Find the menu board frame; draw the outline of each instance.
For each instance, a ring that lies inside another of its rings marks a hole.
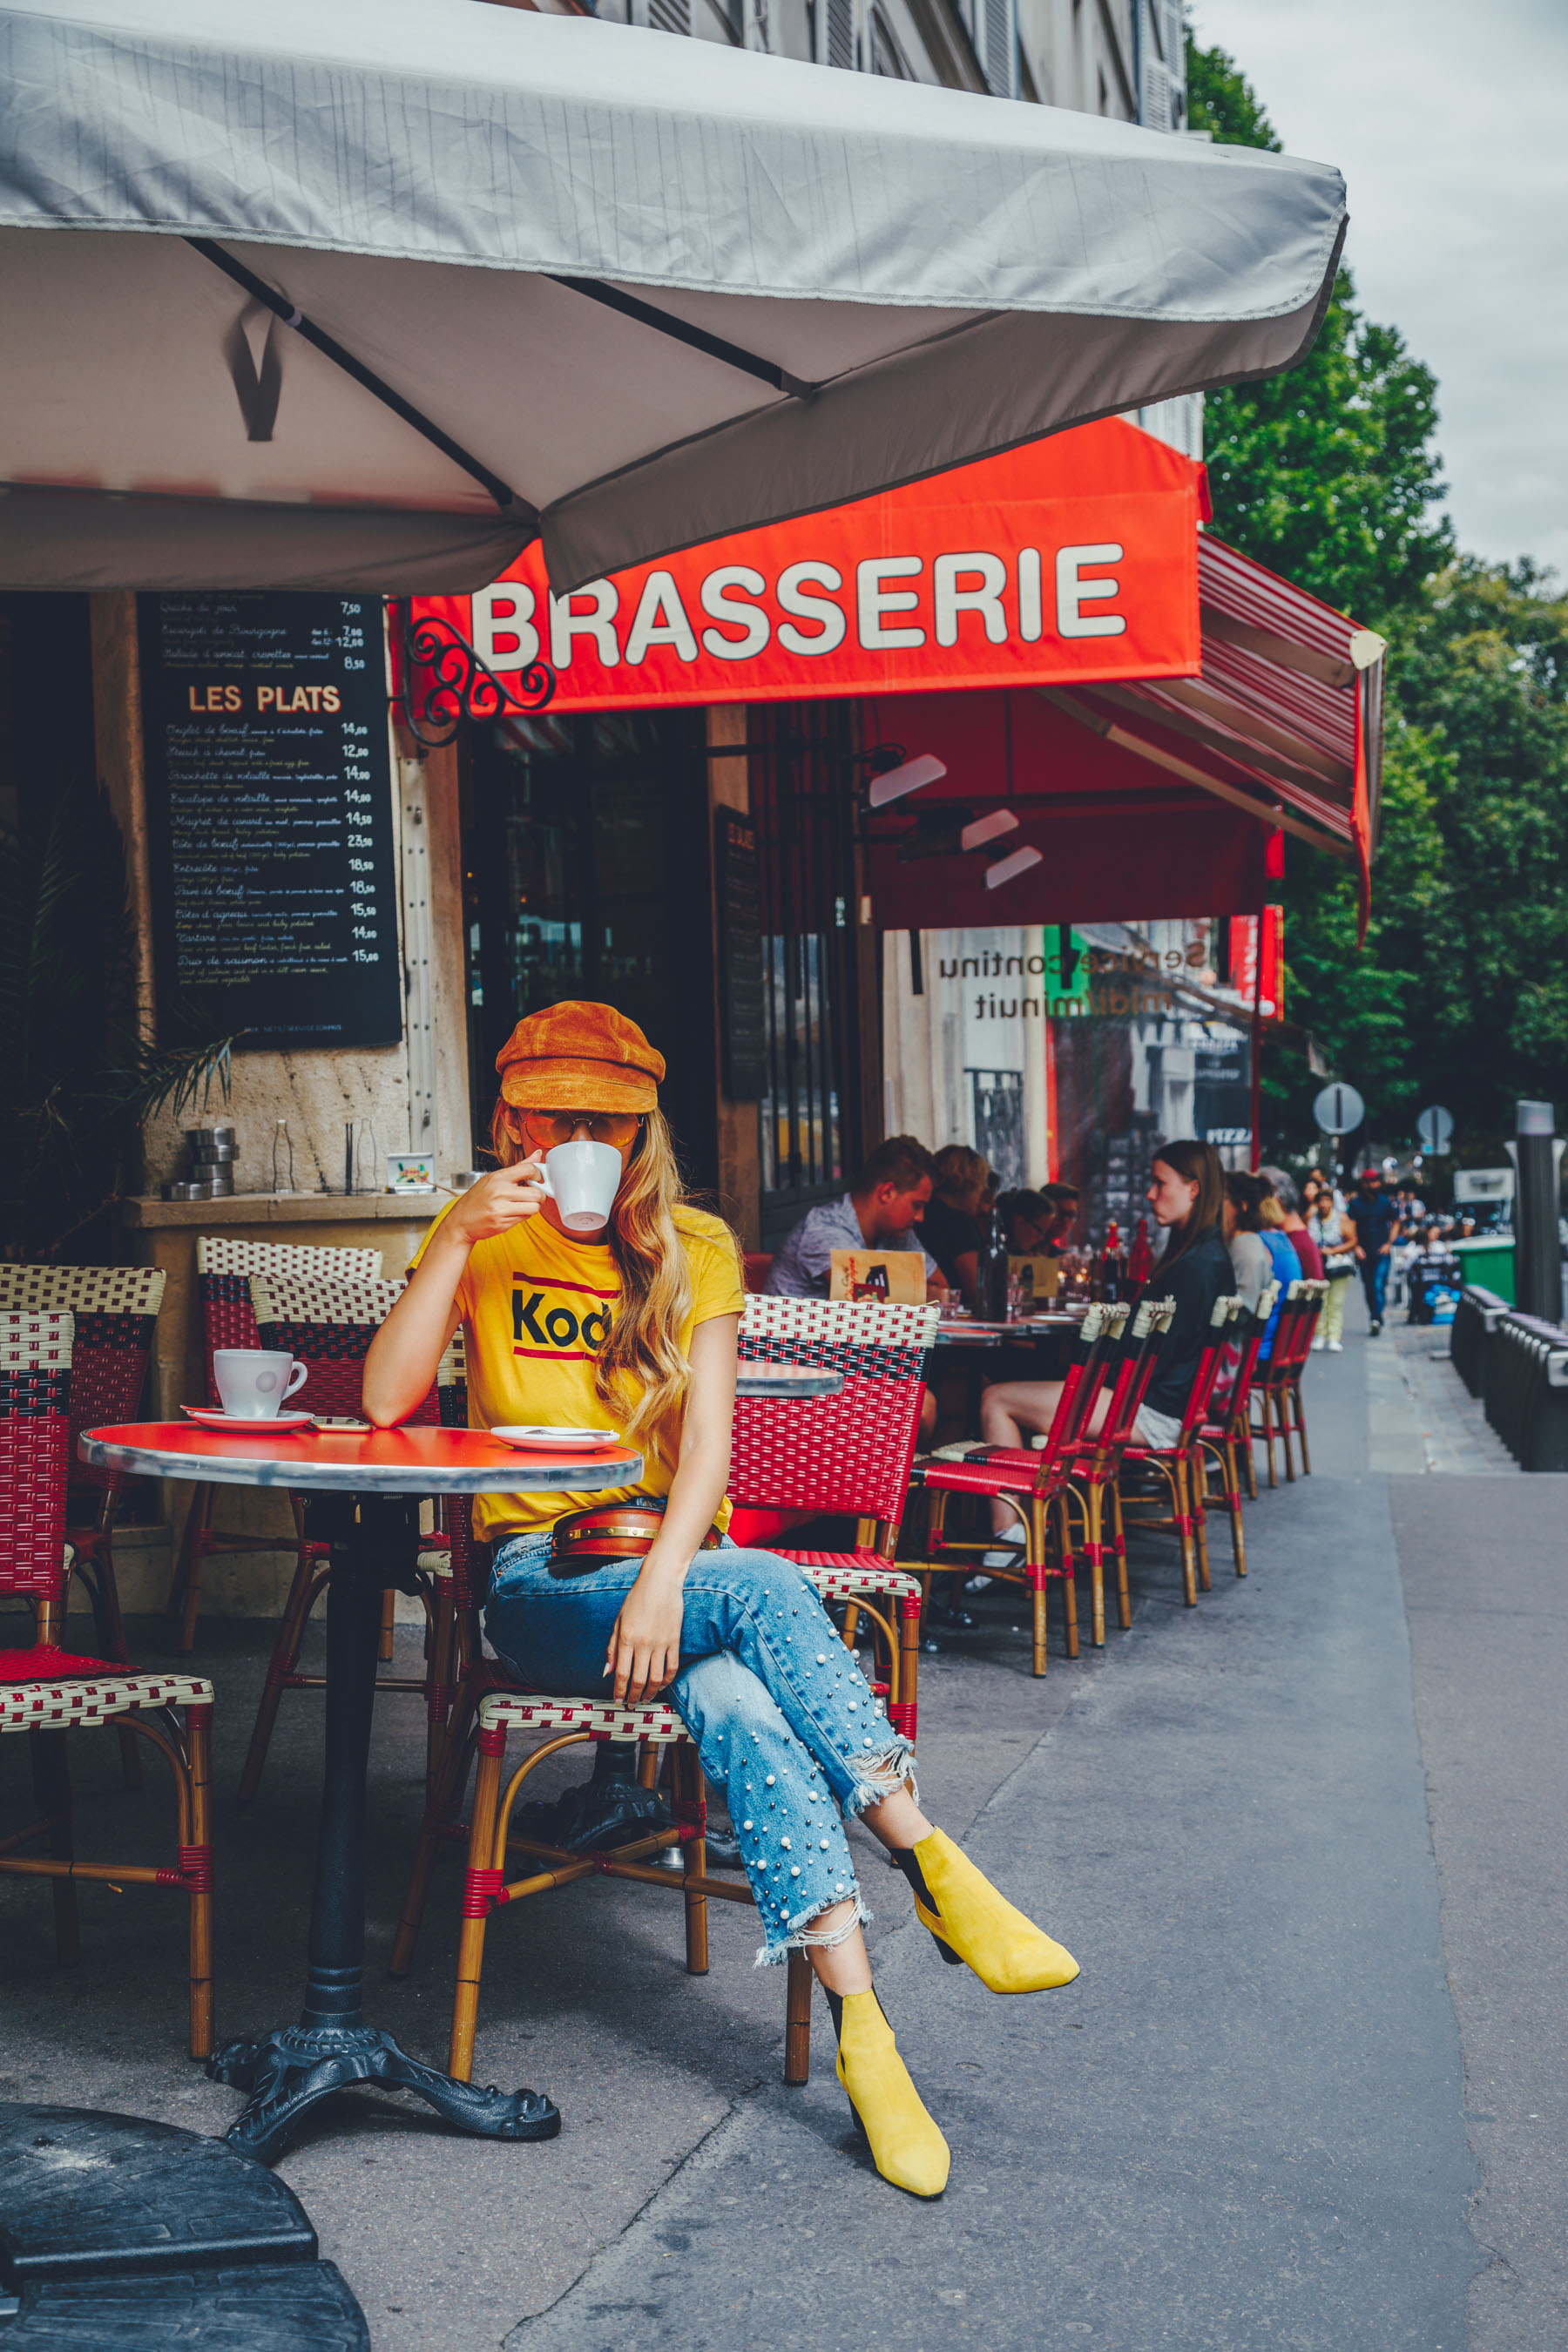
[[[376,596],[243,590],[139,594],[138,626],[155,969],[161,1032],[187,1031],[193,1016],[208,1034],[233,1034],[237,1050],[363,1048],[399,1045],[404,1035],[405,981],[398,932],[398,878],[381,602]]]

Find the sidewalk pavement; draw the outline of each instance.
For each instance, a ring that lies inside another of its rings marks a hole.
[[[1555,1696],[1562,1481],[1383,1471],[1394,1349],[1359,1325],[1308,1377],[1315,1473],[1247,1511],[1249,1578],[1237,1583],[1215,1523],[1213,1592],[1187,1612],[1167,1541],[1138,1546],[1134,1629],[1072,1664],[1033,1681],[1014,1601],[984,1595],[980,1625],[922,1663],[921,1773],[930,1808],[1084,1963],[1074,1987],[1007,2003],[936,1959],[900,1881],[860,1833],[881,1991],[915,2076],[954,2147],[952,2186],[936,2206],[915,2205],[878,2180],[852,2137],[819,2001],[811,2085],[782,2086],[782,1979],[750,1966],[757,1933],[747,1913],[713,1906],[711,1974],[684,1977],[678,1901],[593,1881],[495,1919],[481,2003],[478,2078],[548,2088],[565,2111],[563,2137],[543,2147],[503,2148],[443,2136],[420,2110],[368,2094],[345,2098],[282,2165],[365,2306],[378,2352],[622,2352],[622,2347],[1028,2347],[1084,2344],[1104,2352],[1537,2352],[1568,2340],[1564,2268],[1563,1731]],[[1,1891],[7,2019],[0,2095],[110,2105],[220,2131],[236,2101],[182,2061],[181,1906],[84,1887],[82,1967],[55,1971],[37,1888]],[[203,1627],[220,1696],[219,2030],[240,2032],[287,2017],[297,1996],[319,1758],[319,1700],[292,1698],[257,1808],[232,1805],[266,1629]],[[450,2002],[458,1871],[442,1872],[415,1978],[396,1986],[381,1975],[418,1812],[418,1702],[381,1703],[373,1769],[371,2013],[423,2054],[441,2055]],[[159,1807],[116,1789],[114,1742],[79,1742],[84,1850],[130,1853]],[[0,1742],[9,1806],[23,1742]]]

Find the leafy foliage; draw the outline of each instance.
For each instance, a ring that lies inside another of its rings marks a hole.
[[[1342,270],[1318,343],[1303,365],[1268,383],[1210,395],[1205,428],[1218,533],[1390,639],[1382,826],[1367,947],[1356,953],[1354,881],[1346,867],[1291,843],[1286,872],[1287,1012],[1315,1036],[1333,1074],[1352,1079],[1368,1099],[1373,1133],[1389,1143],[1413,1139],[1415,1111],[1441,1100],[1456,1114],[1459,1161],[1497,1161],[1520,1096],[1563,1097],[1568,1054],[1568,605],[1531,562],[1494,566],[1455,552],[1434,449],[1436,385],[1394,330],[1365,320]],[[1227,142],[1279,148],[1271,124],[1231,58],[1188,42],[1190,121]],[[1309,1069],[1303,1042],[1271,1044],[1264,1080],[1279,1146],[1308,1148],[1313,1135],[1310,1104],[1322,1079]]]
[[[141,1122],[168,1106],[178,1114],[193,1103],[227,1095],[230,1040],[180,1039],[162,1048],[143,1042],[133,1017],[132,937],[126,908],[123,856],[118,826],[96,786],[61,790],[39,824],[0,834],[0,1256],[30,1261],[58,1257],[67,1247],[108,1257],[105,1223],[133,1171]]]

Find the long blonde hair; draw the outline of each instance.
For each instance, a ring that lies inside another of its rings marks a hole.
[[[616,1199],[606,1240],[623,1283],[620,1306],[595,1364],[595,1394],[629,1439],[639,1439],[669,1460],[676,1453],[689,1368],[679,1339],[693,1308],[693,1292],[689,1262],[679,1234],[686,1202],[668,1122],[658,1108],[647,1112]],[[501,1166],[511,1166],[528,1155],[521,1112],[499,1100],[491,1122],[491,1150]]]

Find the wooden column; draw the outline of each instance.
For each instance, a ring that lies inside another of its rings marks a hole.
[[[761,1248],[759,1113],[755,1102],[733,1102],[724,1091],[722,1041],[720,1035],[719,951],[717,891],[710,894],[715,985],[712,992],[718,1176],[721,1211],[734,1225],[745,1249]],[[732,758],[710,757],[707,761],[710,838],[711,843],[714,811],[722,806],[750,814],[748,759],[742,748]],[[706,713],[710,749],[730,744],[743,747],[747,738],[748,710],[744,705],[710,706]]]
[[[147,1043],[154,1040],[156,1014],[150,856],[146,805],[136,601],[132,592],[104,592],[89,597],[96,768],[123,839],[129,907],[134,928],[133,979],[138,1029]]]

